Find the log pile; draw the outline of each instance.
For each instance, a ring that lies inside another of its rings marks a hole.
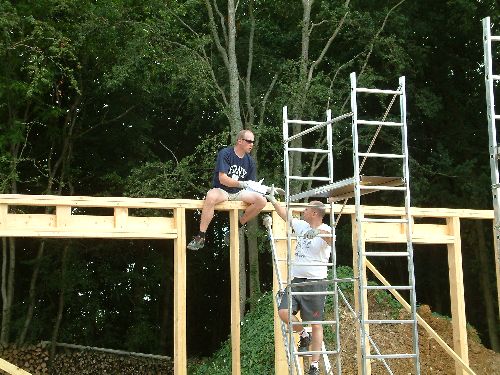
[[[50,347],[42,344],[33,345],[25,346],[21,348],[13,346],[4,347],[0,347],[0,358],[1,358],[13,364],[34,375],[41,375],[45,374],[58,375],[77,374],[81,375],[92,374],[121,374],[126,375],[173,374],[173,362],[170,360],[150,358],[145,358],[134,356],[105,353],[89,350],[59,349],[49,370],[49,353]]]

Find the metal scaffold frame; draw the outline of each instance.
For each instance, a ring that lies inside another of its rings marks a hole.
[[[358,88],[356,84],[356,74],[351,73],[351,104],[352,112],[332,119],[331,110],[327,111],[327,119],[323,122],[288,119],[287,107],[283,107],[283,135],[286,203],[288,219],[290,219],[294,209],[299,209],[305,205],[297,201],[315,197],[327,197],[330,204],[330,225],[332,229],[332,256],[327,266],[332,267],[331,278],[327,281],[333,285],[333,290],[324,294],[333,294],[333,321],[326,321],[322,324],[334,326],[336,340],[334,350],[326,350],[324,343],[322,353],[328,374],[333,374],[328,358],[329,354],[336,354],[335,368],[337,375],[342,373],[340,360],[341,346],[338,300],[339,294],[349,311],[357,318],[359,329],[358,342],[360,350],[358,362],[361,374],[369,374],[371,370],[370,360],[377,360],[381,362],[389,374],[393,373],[387,360],[412,358],[416,374],[420,374],[414,272],[413,266],[412,221],[410,209],[410,198],[407,137],[405,83],[404,77],[400,77],[398,90],[386,90]],[[355,256],[355,278],[338,280],[336,270],[335,233],[336,221],[333,208],[334,203],[351,197],[355,199],[355,211],[353,225],[353,232],[357,233]],[[410,319],[388,320],[370,320],[368,316],[367,291],[377,289],[390,290],[403,290],[410,293]],[[394,286],[368,286],[366,279],[367,256],[382,257],[390,256],[407,258],[408,263],[408,285]],[[335,182],[333,172],[333,126],[340,121],[350,117],[352,121],[353,162],[354,177]],[[412,324],[413,352],[383,354],[369,333],[369,324]],[[406,239],[406,251],[365,252],[363,239],[364,227],[371,224],[382,225],[396,223],[403,226]],[[374,140],[366,152],[359,152],[358,126],[375,126],[381,128],[385,126],[401,128],[401,154],[371,152]],[[388,218],[370,218],[364,216],[361,196],[381,190],[404,193],[404,214],[400,219]],[[401,118],[400,122],[386,121],[387,112],[381,121],[362,120],[358,118],[358,108],[357,97],[359,93],[381,95],[395,95],[391,104],[399,97],[399,109]],[[315,176],[307,171],[301,172],[309,174],[295,176],[290,173],[290,156],[293,152],[304,153],[327,154],[327,176]],[[361,171],[367,158],[390,159],[400,159],[402,166],[402,177],[362,176]],[[295,343],[293,335],[293,323],[289,323],[287,328],[282,323],[282,331],[289,367],[289,374],[303,375],[295,346],[288,343]],[[273,258],[277,272],[279,287],[281,291],[289,287],[291,280],[291,269],[294,263],[292,252],[296,237],[287,219],[286,227],[287,239],[287,281],[283,282],[279,270],[277,257],[273,247]],[[326,148],[290,147],[291,142],[310,133],[326,128]],[[354,282],[356,307],[351,306],[338,286],[338,282]],[[292,194],[290,184],[292,180],[313,181],[321,185],[306,191]],[[289,133],[289,125],[300,125],[300,130],[290,137]],[[270,220],[267,225],[273,243]],[[287,298],[291,298],[291,293],[287,293]],[[360,157],[365,159],[360,164]],[[306,352],[311,354],[319,352]]]
[[[483,33],[484,63],[485,73],[486,104],[488,128],[490,164],[494,218],[494,224],[493,228],[494,232],[495,264],[497,280],[498,304],[500,317],[500,200],[500,183],[498,167],[500,152],[497,141],[496,121],[500,120],[500,115],[495,113],[495,84],[498,87],[500,80],[500,75],[493,72],[493,56],[494,58],[493,42],[500,42],[500,36],[495,36],[491,34],[490,16],[482,19]]]

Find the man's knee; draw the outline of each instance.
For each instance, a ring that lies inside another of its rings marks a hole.
[[[279,311],[278,309],[278,314],[281,320],[285,322],[288,322],[288,310],[286,309],[280,309]]]
[[[264,208],[267,202],[266,198],[263,196],[259,194],[257,198],[256,197],[255,205],[261,209]]]
[[[224,201],[228,199],[227,198],[224,194],[223,192],[218,189],[212,189],[207,192],[207,194],[205,198],[205,204],[211,205],[215,206],[215,205]]]

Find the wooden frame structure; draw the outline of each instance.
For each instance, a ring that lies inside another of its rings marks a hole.
[[[187,375],[186,310],[186,210],[202,209],[203,201],[180,199],[127,198],[0,194],[0,237],[82,238],[149,239],[172,239],[174,243],[174,375]],[[468,367],[467,341],[460,238],[460,218],[493,220],[493,210],[478,210],[423,208],[412,208],[414,218],[425,217],[446,219],[446,224],[414,224],[414,243],[431,244],[446,244],[448,249],[450,289],[454,343],[455,352],[419,318],[419,322],[455,360],[457,374],[474,374]],[[216,210],[229,211],[231,240],[230,247],[232,374],[240,375],[239,245],[238,228],[238,212],[247,206],[241,202],[225,202],[217,206]],[[404,235],[399,228],[381,229],[374,223],[366,226],[365,233],[360,234],[365,242],[392,243],[400,242]],[[275,313],[276,375],[283,375],[289,373],[279,329],[279,319]],[[277,241],[277,252],[286,252],[286,228],[273,212],[274,220],[273,232]],[[398,216],[403,214],[403,208],[365,206],[363,214]],[[165,209],[165,217],[138,217],[131,215],[129,209]],[[0,359],[0,369],[12,374],[28,374],[24,371]],[[113,215],[101,216],[85,214],[89,208],[107,208],[113,210]],[[365,264],[383,283],[388,283],[370,262]],[[38,207],[49,208],[51,213],[26,212]],[[342,212],[354,216],[354,208],[346,205]],[[404,302],[395,290],[391,291],[405,307]],[[269,203],[262,211],[274,211]],[[343,208],[334,204],[333,209],[338,213]],[[496,264],[497,273],[500,267]]]

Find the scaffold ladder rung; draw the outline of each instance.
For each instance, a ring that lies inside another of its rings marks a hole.
[[[369,153],[359,152],[358,155],[360,157],[369,157],[384,158],[401,159],[405,158],[405,155],[397,154],[389,154],[373,153]]]
[[[366,358],[371,359],[395,359],[412,358],[416,358],[416,354],[409,354],[404,353],[400,354],[372,354],[366,355]]]
[[[403,125],[403,123],[398,122],[380,121],[362,120],[358,120],[357,123],[363,125],[367,125],[386,126],[391,126],[402,127]]]
[[[364,323],[371,324],[414,324],[414,321],[412,320],[396,320],[378,319],[380,320],[374,319],[369,319],[364,321],[366,322]]]
[[[374,286],[375,285],[366,285],[368,286],[364,286],[363,289],[370,290],[410,290],[414,287],[410,286],[397,286],[391,285],[393,286],[389,286],[381,285],[383,286],[378,285]]]

